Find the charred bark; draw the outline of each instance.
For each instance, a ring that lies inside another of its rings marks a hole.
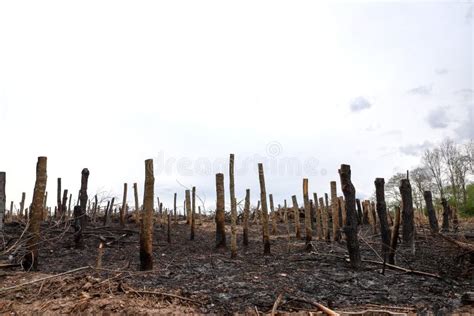
[[[216,248],[226,248],[225,219],[225,203],[224,180],[224,174],[218,173],[216,176],[216,194],[217,198],[216,205],[215,217],[216,225]]]
[[[26,250],[27,252],[22,262],[23,268],[27,271],[37,271],[38,267],[38,257],[39,259],[38,245],[40,238],[40,227],[42,216],[43,205],[47,181],[47,157],[38,157],[36,169],[36,179],[33,196],[33,201],[31,205],[31,211],[30,222],[28,227],[28,231],[30,236],[27,242]]]
[[[359,268],[361,264],[361,259],[359,247],[358,236],[357,216],[355,206],[355,197],[356,191],[351,181],[351,170],[349,165],[342,164],[339,170],[341,184],[343,193],[346,201],[347,221],[346,225],[344,227],[344,232],[346,236],[347,242],[347,246],[349,254],[351,266],[355,269]]]
[[[153,253],[152,249],[153,231],[154,184],[155,180],[154,175],[153,160],[149,159],[145,161],[145,180],[144,195],[143,210],[140,235],[140,270],[153,270]]]

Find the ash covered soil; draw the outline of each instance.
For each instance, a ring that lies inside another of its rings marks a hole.
[[[43,223],[38,272],[23,272],[20,267],[0,269],[0,314],[28,314],[35,312],[47,314],[70,313],[107,313],[124,312],[130,314],[172,313],[179,314],[188,313],[247,314],[270,313],[277,297],[282,295],[276,311],[281,314],[295,312],[314,312],[318,310],[312,302],[317,302],[339,313],[372,309],[406,313],[410,314],[432,312],[436,314],[461,313],[474,314],[472,306],[463,304],[461,298],[464,293],[474,290],[474,274],[473,255],[438,236],[430,234],[426,227],[417,227],[416,254],[412,255],[411,250],[399,245],[395,264],[405,268],[434,274],[440,277],[422,275],[386,268],[382,275],[382,265],[365,261],[359,271],[352,270],[348,262],[345,242],[335,243],[313,239],[313,251],[306,253],[304,241],[295,239],[293,232],[288,243],[285,226],[280,224],[278,234],[271,236],[271,256],[264,256],[260,227],[257,223],[250,226],[250,245],[242,247],[241,227],[238,227],[238,255],[236,259],[230,259],[230,249],[218,250],[214,249],[215,225],[211,218],[201,221],[196,227],[195,241],[189,241],[190,230],[184,221],[171,225],[171,243],[167,242],[166,226],[155,225],[154,237],[154,270],[145,272],[139,270],[139,231],[136,224],[130,222],[124,230],[116,223],[105,227],[98,223],[89,225],[84,234],[85,248],[74,249],[73,228]],[[368,225],[359,228],[361,253],[364,260],[380,261],[381,236],[373,233]],[[6,224],[2,252],[14,253],[9,262],[21,262],[23,241],[16,243],[24,227],[20,222]],[[104,244],[101,270],[96,269],[100,241]],[[474,225],[465,223],[456,238],[462,239],[463,233],[472,229]],[[43,278],[47,279],[14,288],[11,287]],[[84,269],[58,276],[46,278],[78,268]],[[227,244],[230,245],[230,227],[227,226]],[[4,254],[0,259],[4,264],[7,260]]]

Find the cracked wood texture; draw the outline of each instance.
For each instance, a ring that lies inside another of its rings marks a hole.
[[[155,181],[154,176],[153,159],[149,159],[145,161],[145,178],[144,197],[142,218],[140,236],[140,268],[142,271],[147,270],[153,270],[153,253],[152,249],[153,227],[154,186]]]
[[[347,218],[347,222],[344,228],[344,232],[346,236],[347,244],[350,260],[351,265],[354,269],[358,269],[361,264],[361,259],[359,247],[358,236],[357,216],[355,206],[355,197],[356,191],[354,186],[351,181],[351,170],[349,165],[342,164],[339,170],[341,184],[346,203]]]
[[[42,213],[47,181],[47,157],[38,157],[36,169],[36,179],[31,207],[31,211],[30,222],[28,228],[28,232],[30,236],[27,243],[27,252],[22,263],[24,269],[28,271],[31,270],[36,271],[38,267],[38,259],[39,255],[38,250],[38,245],[40,238],[40,227],[42,219]]]

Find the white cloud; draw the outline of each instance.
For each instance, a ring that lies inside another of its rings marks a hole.
[[[435,109],[431,111],[430,111],[426,119],[426,120],[431,128],[438,129],[443,129],[448,127],[450,120],[450,118],[447,111],[446,112],[446,107],[439,107]]]
[[[354,99],[350,102],[350,108],[352,112],[358,112],[367,109],[368,109],[373,105],[364,97],[361,96]]]

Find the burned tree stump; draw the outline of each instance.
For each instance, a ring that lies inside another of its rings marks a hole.
[[[258,162],[259,181],[260,185],[261,196],[262,216],[262,230],[263,234],[264,252],[265,255],[271,255],[270,247],[269,228],[268,215],[267,200],[265,182],[263,164]]]
[[[83,245],[82,233],[86,226],[86,210],[88,198],[87,193],[87,187],[88,183],[89,171],[87,168],[84,168],[81,173],[81,187],[79,193],[79,206],[74,208],[74,216],[75,236],[74,236],[76,248],[81,248]]]
[[[190,211],[186,212],[189,214],[188,217],[188,222],[190,226],[191,231],[191,235],[193,234],[192,221],[192,215],[191,198],[191,194],[190,190],[185,190],[185,201],[186,209]],[[194,236],[190,236],[193,238],[194,238]]]
[[[178,224],[177,207],[177,193],[174,193],[174,200],[173,204],[174,212],[174,223],[177,224]]]
[[[21,218],[23,215],[24,208],[25,204],[26,193],[24,192],[22,192],[22,197],[20,203],[20,207],[19,214]]]
[[[332,240],[335,241],[340,241],[339,217],[339,213],[338,200],[337,194],[336,181],[331,181],[330,184],[331,195],[331,199],[332,229]]]
[[[376,190],[376,202],[377,200],[376,208],[378,215],[380,224],[382,243],[382,254],[385,262],[386,262],[390,247],[390,230],[388,225],[387,216],[387,212],[385,198],[384,187],[384,183],[385,183],[383,178],[376,178],[375,182],[374,182]]]
[[[270,211],[272,223],[272,229],[271,233],[272,235],[276,235],[277,233],[277,222],[276,213],[274,209],[273,196],[272,194],[269,194],[270,207]]]
[[[313,197],[315,202],[315,209],[316,215],[315,213],[316,219],[316,226],[317,238],[318,240],[322,240],[323,239],[322,226],[321,208],[321,200],[323,199],[318,199],[318,197],[316,193],[313,193]]]
[[[153,270],[153,253],[152,249],[153,227],[154,187],[154,181],[155,183],[154,175],[153,160],[148,158],[145,162],[145,178],[144,197],[140,236],[140,270]]]
[[[42,216],[43,205],[47,181],[47,157],[38,157],[36,169],[36,179],[31,207],[31,211],[30,222],[28,227],[28,231],[30,235],[29,239],[28,239],[26,248],[27,252],[22,262],[22,265],[25,271],[37,271],[38,267],[38,259],[39,255],[38,250],[38,245],[40,238],[40,227]]]
[[[0,231],[4,230],[3,229],[3,224],[5,215],[6,203],[6,196],[5,192],[6,180],[6,173],[4,172],[0,172]]]
[[[72,193],[69,194],[68,210],[68,218],[71,218],[71,207],[72,197]]]
[[[292,197],[293,208],[295,225],[295,235],[297,239],[301,239],[300,222],[299,209],[297,201],[297,198],[294,194]]]
[[[442,232],[448,232],[450,227],[449,220],[451,211],[447,201],[445,198],[442,198],[441,201],[443,209],[442,218],[443,216],[442,225]]]
[[[248,240],[249,220],[250,212],[250,189],[246,189],[246,193],[245,200],[243,216],[243,244],[244,246],[248,246],[249,241]]]
[[[413,205],[412,192],[410,183],[408,179],[402,179],[400,182],[400,190],[402,201],[402,238],[404,244],[411,247],[414,253],[414,241],[415,233],[414,218]]]
[[[355,197],[356,191],[351,181],[351,170],[349,165],[342,164],[339,170],[340,178],[342,189],[346,202],[347,222],[344,228],[344,232],[346,236],[347,242],[347,246],[349,254],[351,266],[356,269],[360,267],[361,263],[361,259],[359,247],[358,236],[357,215],[355,207]]]
[[[237,226],[236,228],[237,222],[237,203],[235,195],[234,171],[234,154],[230,154],[229,171],[229,187],[231,203],[231,258],[235,258],[237,255]]]
[[[192,194],[191,217],[191,231],[190,240],[194,240],[195,236],[196,217],[196,187],[193,186],[192,189]]]
[[[120,210],[120,226],[123,227],[125,226],[125,219],[127,208],[127,187],[128,187],[127,183],[124,183],[123,188],[124,186],[123,193],[122,207]]]
[[[216,197],[217,195],[216,204],[215,218],[216,226],[216,248],[226,248],[225,221],[225,203],[224,180],[224,174],[218,173],[216,176]]]
[[[66,188],[63,193],[61,205],[61,213],[60,218],[63,220],[67,219],[66,218],[67,212],[66,214],[67,207],[68,191]]]
[[[374,235],[377,234],[376,224],[375,217],[375,212],[373,209],[373,207],[371,201],[367,201],[369,200],[365,201],[365,207],[367,211],[368,216],[368,220],[371,227],[372,228],[372,232]]]
[[[170,243],[171,243],[171,211],[169,211],[168,214],[167,231],[167,242]]]
[[[321,225],[322,227],[320,239],[323,240],[327,240],[328,232],[328,221],[327,212],[325,208],[324,200],[321,196],[321,198],[319,198],[320,211],[321,219]]]
[[[305,247],[306,251],[311,251],[312,249],[312,243],[311,245],[312,239],[311,217],[311,208],[309,199],[308,186],[308,179],[304,177],[303,182],[303,197],[305,213]]]
[[[360,225],[362,224],[363,214],[362,210],[361,205],[360,199],[356,199],[357,212],[358,218],[358,224]]]
[[[136,214],[139,222],[139,213],[140,215],[139,204],[138,191],[138,187],[137,183],[134,183],[133,186],[134,191],[135,209]]]
[[[55,218],[58,219],[62,217],[62,206],[61,195],[62,191],[61,184],[61,178],[57,178],[57,207],[56,211]]]
[[[391,240],[388,258],[388,263],[391,264],[395,264],[395,255],[398,242],[399,233],[400,219],[401,221],[400,208],[396,206],[395,211],[395,219],[392,231]]]
[[[429,221],[430,227],[432,232],[437,233],[439,230],[438,222],[433,204],[431,191],[424,191],[424,198],[428,214]]]

